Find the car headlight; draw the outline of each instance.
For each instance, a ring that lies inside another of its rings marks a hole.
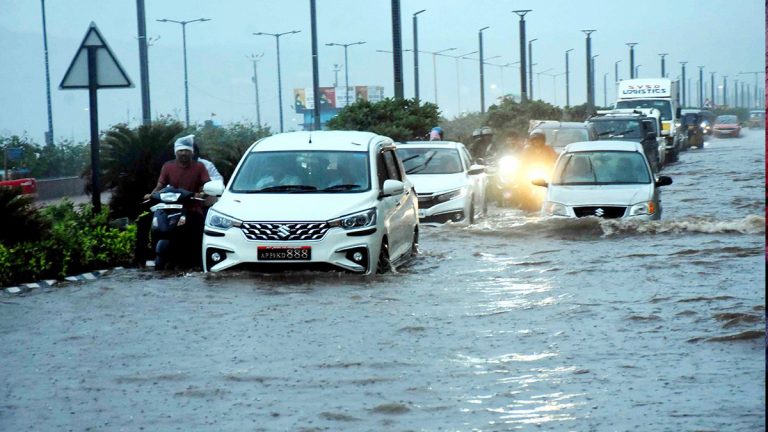
[[[372,208],[370,209],[333,219],[328,221],[329,226],[334,227],[340,227],[346,230],[374,226],[376,223],[376,208]]]
[[[542,210],[542,214],[546,216],[563,216],[568,217],[567,207],[563,204],[555,202],[547,201],[543,203]]]
[[[446,202],[455,199],[463,198],[466,194],[466,189],[467,188],[464,187],[448,192],[436,195],[435,198],[438,202]]]
[[[207,226],[213,228],[224,230],[228,229],[232,227],[241,227],[241,221],[227,216],[220,213],[212,209],[209,209],[206,219],[205,224]]]
[[[655,212],[655,204],[652,200],[647,202],[644,202],[632,205],[630,209],[629,216],[649,215],[653,215]]]

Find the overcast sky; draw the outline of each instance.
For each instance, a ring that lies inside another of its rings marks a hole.
[[[401,0],[403,48],[413,48],[412,14],[426,8],[418,17],[419,50],[431,52],[454,48],[444,54],[459,55],[478,50],[478,29],[489,26],[483,33],[486,62],[501,65],[519,61],[519,18],[512,10],[533,9],[525,16],[528,40],[533,39],[534,97],[561,106],[565,104],[565,52],[570,48],[570,105],[584,104],[586,96],[585,70],[586,44],[582,29],[592,29],[592,54],[596,56],[596,104],[604,103],[603,78],[608,82],[608,103],[612,102],[615,65],[618,60],[619,79],[629,78],[629,48],[624,44],[636,41],[635,58],[640,77],[659,77],[661,72],[661,53],[668,53],[665,60],[669,77],[681,75],[681,61],[687,61],[686,74],[697,95],[698,66],[703,66],[708,90],[712,71],[719,86],[726,75],[730,92],[735,79],[754,86],[756,75],[738,73],[759,71],[759,87],[765,87],[765,6],[762,0],[575,0]],[[299,129],[303,119],[292,110],[293,88],[312,87],[310,0],[145,0],[147,32],[150,38],[149,63],[152,118],[167,114],[184,120],[183,54],[181,25],[155,21],[164,18],[176,20],[212,19],[187,25],[187,47],[191,122],[213,119],[225,124],[240,121],[256,121],[256,108],[251,55],[263,55],[257,65],[262,122],[279,130],[275,37],[252,35],[256,32],[280,33],[300,29],[300,33],[280,37],[285,130]],[[98,92],[100,130],[123,121],[135,126],[141,122],[141,107],[136,0],[45,0],[55,139],[88,140],[88,90],[61,90],[57,89],[91,22],[95,23],[135,85],[132,89],[105,89]],[[25,134],[43,144],[47,121],[41,1],[35,0],[0,0],[0,50],[3,59],[0,69],[0,135]],[[348,48],[350,85],[381,85],[387,97],[394,96],[392,56],[376,50],[392,50],[391,0],[317,0],[320,86],[334,85],[334,64],[341,65],[337,83],[344,85],[344,48],[324,44],[366,41]],[[465,61],[423,53],[420,57],[420,97],[428,102],[436,99],[444,117],[453,118],[460,111],[480,111],[478,54]],[[520,94],[520,71],[516,66],[485,66],[486,107],[504,93]],[[405,52],[403,65],[405,97],[414,97],[413,53]]]

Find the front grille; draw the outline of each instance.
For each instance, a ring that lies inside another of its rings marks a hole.
[[[574,207],[574,212],[577,217],[595,216],[607,219],[619,218],[623,217],[626,211],[626,207],[622,206],[591,206],[589,207]]]
[[[431,195],[424,194],[420,195],[417,195],[418,199],[418,205],[420,209],[426,209],[434,206],[439,204],[435,196]]]
[[[243,222],[241,228],[245,236],[250,240],[285,241],[297,241],[320,240],[323,238],[330,227],[326,222],[291,222],[287,223],[275,222]]]

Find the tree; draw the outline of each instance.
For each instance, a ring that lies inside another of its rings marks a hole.
[[[405,141],[423,138],[433,127],[438,126],[439,118],[438,106],[428,102],[421,104],[414,99],[398,99],[388,98],[375,103],[364,100],[360,100],[340,110],[337,115],[325,124],[327,128],[333,130],[345,130],[368,131],[392,138],[395,141]]]
[[[518,136],[527,136],[529,124],[530,120],[562,120],[563,113],[561,109],[548,103],[538,100],[519,103],[510,98],[505,98],[497,105],[493,105],[489,107],[487,125],[494,129],[496,138],[509,135]]]
[[[224,178],[225,182],[229,180],[233,172],[246,150],[257,141],[272,134],[269,127],[258,126],[253,123],[235,123],[227,127],[220,127],[209,124],[197,126],[189,133],[195,133],[195,142],[199,145],[201,155],[212,162]]]
[[[444,120],[439,123],[445,132],[445,137],[449,140],[461,142],[468,146],[471,143],[473,131],[486,125],[488,115],[484,113],[474,112],[459,116],[451,120]]]

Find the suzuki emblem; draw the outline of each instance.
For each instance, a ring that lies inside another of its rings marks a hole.
[[[602,217],[604,214],[604,210],[601,208],[599,208],[595,210],[595,215],[599,217]]]
[[[282,225],[277,228],[277,233],[281,238],[285,238],[289,236],[290,234],[290,230],[286,225]]]

